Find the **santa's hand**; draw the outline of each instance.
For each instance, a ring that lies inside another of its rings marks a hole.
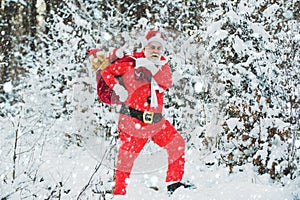
[[[141,81],[148,80],[146,81],[150,82],[152,77],[152,73],[147,69],[144,67],[140,67],[136,69],[135,70],[135,79]]]
[[[157,73],[158,69],[153,62],[146,58],[137,58],[136,61],[136,69],[141,68],[139,67],[143,67],[150,71],[152,75],[155,75]]]
[[[131,52],[129,50],[122,47],[121,48],[117,49],[119,48],[110,48],[108,55],[108,58],[111,63],[120,58],[122,58],[126,55],[131,55]]]
[[[116,85],[115,85],[113,89],[115,92],[118,97],[119,95],[119,99],[121,102],[125,102],[126,101],[128,97],[128,93],[127,91],[122,85],[118,84]]]

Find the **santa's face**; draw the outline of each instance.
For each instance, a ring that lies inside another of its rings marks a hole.
[[[145,57],[154,62],[160,60],[162,53],[163,49],[161,44],[159,42],[153,41],[154,42],[150,42],[145,48],[144,51]]]

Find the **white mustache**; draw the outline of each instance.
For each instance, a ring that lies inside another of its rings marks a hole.
[[[159,57],[159,54],[153,54],[150,56],[154,56]]]

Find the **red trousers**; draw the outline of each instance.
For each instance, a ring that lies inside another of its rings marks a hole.
[[[137,120],[137,119],[126,116],[120,115],[119,126],[119,137],[121,141],[118,153],[118,158],[116,166],[114,194],[125,195],[126,193],[127,182],[126,179],[129,179],[132,168],[135,160],[149,139],[161,147],[167,150],[168,158],[168,167],[166,177],[166,182],[181,181],[184,173],[184,163],[185,161],[184,156],[185,148],[185,144],[184,140],[177,130],[166,120],[164,118],[159,122],[155,124],[145,124]]]

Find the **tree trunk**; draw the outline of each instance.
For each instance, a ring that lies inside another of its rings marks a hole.
[[[31,2],[29,3],[31,3],[30,7],[31,11],[30,18],[30,36],[31,40],[30,43],[30,47],[31,51],[36,51],[35,41],[37,30],[37,10],[36,6],[37,4],[37,0],[31,0]]]
[[[3,58],[1,58],[0,77],[0,94],[5,94],[4,93],[3,86],[3,83],[7,82],[11,79],[9,71],[9,67],[11,64],[11,56],[13,47],[12,40],[13,42],[13,37],[12,37],[14,29],[13,18],[14,15],[15,17],[17,13],[17,7],[16,3],[11,1],[10,3],[4,5],[4,8],[1,21],[3,25],[3,30],[1,33],[1,41],[0,39],[1,45],[1,55],[3,55]],[[0,102],[4,101],[2,95],[0,95]]]

